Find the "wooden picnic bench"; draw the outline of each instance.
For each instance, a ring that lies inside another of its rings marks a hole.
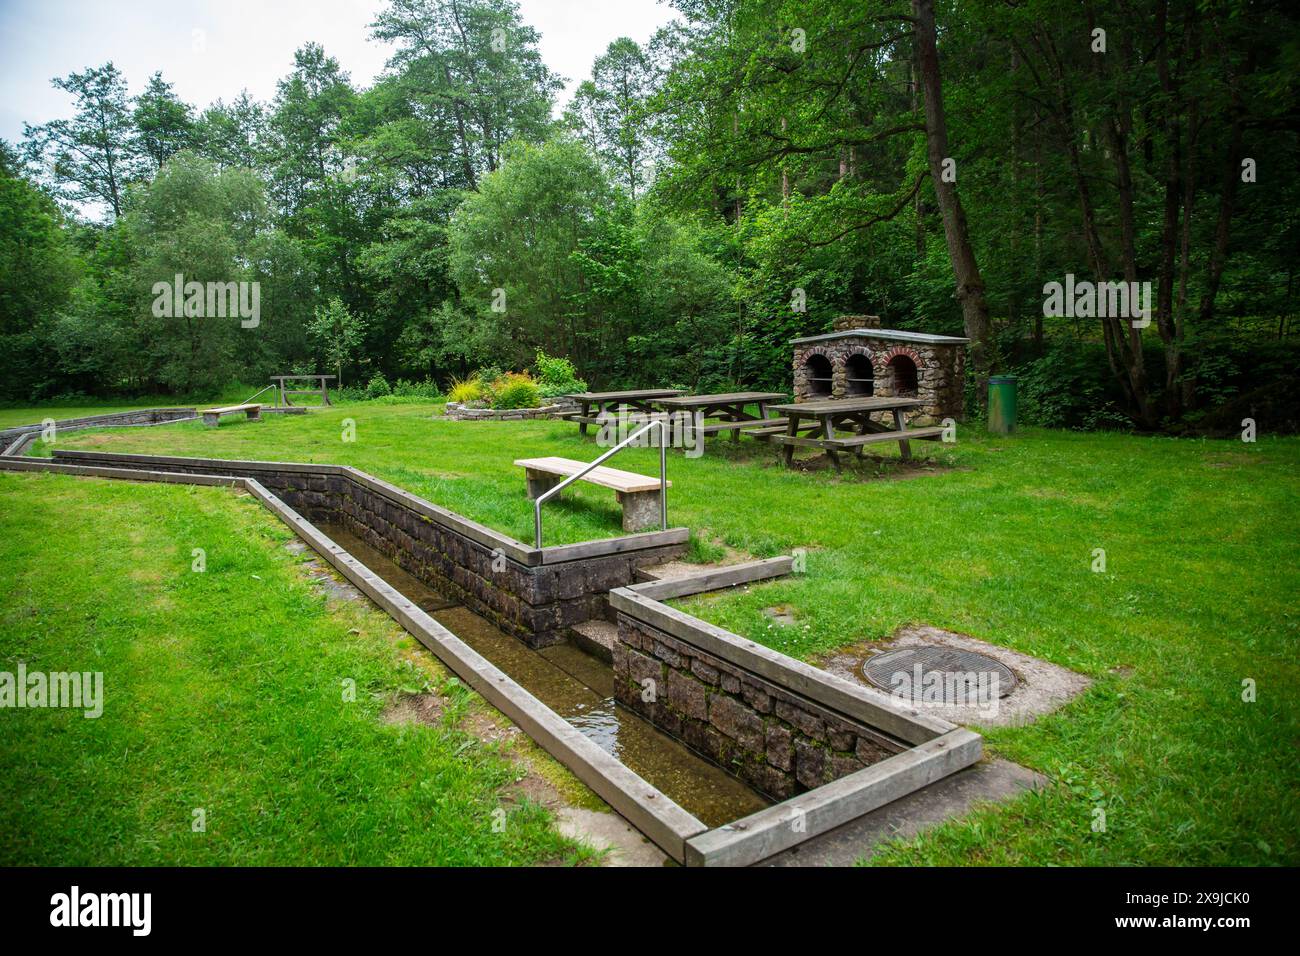
[[[661,489],[659,479],[602,466],[594,469],[579,480],[615,490],[623,511],[623,530],[634,533],[660,524],[660,501]],[[515,460],[514,465],[525,468],[529,499],[535,499],[564,479],[586,468],[588,463],[560,457],[549,457]]]
[[[222,416],[230,414],[245,413],[248,420],[260,421],[261,405],[254,403],[204,409],[200,411],[205,427],[217,427]]]
[[[618,409],[624,407],[648,413],[652,411],[652,400],[681,395],[681,389],[645,389],[619,391],[574,393],[564,396],[581,405],[581,411],[560,416],[566,420],[579,422],[580,434],[585,435],[589,424],[603,425],[602,415],[617,414]]]
[[[770,410],[788,419],[785,434],[771,433],[763,437],[783,445],[783,460],[787,467],[791,464],[795,447],[815,447],[824,449],[837,471],[842,469],[837,452],[846,451],[862,456],[864,445],[883,442],[898,442],[902,459],[907,462],[911,458],[910,440],[937,440],[945,430],[941,427],[908,428],[903,412],[924,405],[919,399],[895,397],[863,397],[825,400],[769,406]],[[872,420],[871,414],[892,413],[893,429]],[[836,429],[856,432],[851,437],[836,437]]]
[[[738,442],[741,432],[763,431],[769,429],[779,429],[787,424],[786,418],[768,418],[768,403],[785,399],[788,393],[754,392],[734,392],[671,397],[656,399],[654,403],[669,412],[684,411],[694,416],[698,414],[700,420],[716,418],[720,421],[702,426],[699,430],[705,436],[731,431],[733,440]],[[757,405],[757,416],[748,411],[748,405]]]

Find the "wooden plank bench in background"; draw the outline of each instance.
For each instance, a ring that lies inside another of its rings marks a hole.
[[[205,426],[212,427],[217,427],[222,416],[229,414],[246,413],[248,420],[260,421],[261,404],[245,404],[205,409],[200,412]]]
[[[655,478],[602,466],[594,469],[579,480],[615,490],[623,511],[623,529],[628,532],[635,532],[658,526],[660,521],[660,480]],[[564,479],[586,468],[588,463],[555,456],[515,460],[514,465],[525,468],[529,498],[535,499]]]

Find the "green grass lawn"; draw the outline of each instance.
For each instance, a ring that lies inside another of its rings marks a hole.
[[[912,621],[956,630],[1081,671],[1096,682],[1087,693],[1059,712],[1028,727],[988,730],[988,751],[1036,769],[1054,781],[1050,789],[954,822],[878,857],[883,863],[1000,864],[1300,864],[1300,720],[1296,694],[1300,532],[1300,440],[1263,437],[1255,444],[1029,430],[1008,439],[980,435],[971,427],[954,446],[917,443],[936,465],[930,472],[903,472],[892,459],[859,467],[842,480],[829,471],[785,471],[771,448],[754,442],[714,442],[703,459],[670,458],[670,523],[690,526],[702,557],[722,543],[762,556],[808,548],[806,575],[687,604],[697,614],[795,656],[807,658],[865,639],[880,639]],[[254,423],[230,421],[213,431],[195,423],[136,430],[68,435],[57,447],[352,464],[527,542],[531,539],[531,511],[514,458],[550,454],[590,460],[600,451],[567,423],[453,423],[434,418],[433,407],[356,405]],[[547,544],[618,534],[618,509],[607,491],[585,486],[571,501],[546,505]],[[657,468],[657,452],[632,448],[611,464],[651,475]],[[762,609],[779,603],[794,608],[796,624],[775,628]],[[1098,547],[1106,551],[1106,573],[1091,571]],[[1242,701],[1244,679],[1255,681],[1257,701]],[[344,418],[355,421],[355,442],[342,441]],[[1106,811],[1106,831],[1092,829],[1098,806]]]
[[[520,767],[499,744],[486,745],[461,725],[469,709],[484,706],[383,614],[360,601],[327,601],[297,567],[299,559],[283,547],[291,533],[251,497],[223,489],[92,481],[62,475],[0,474],[0,671],[82,671],[103,673],[103,714],[95,720],[65,709],[0,710],[0,865],[524,864],[582,861],[591,854],[558,836],[544,807],[513,795]],[[431,687],[448,698],[441,725],[391,725],[380,714],[398,694]],[[192,570],[194,547],[206,551],[206,571]],[[194,832],[195,809],[205,813],[205,830]]]

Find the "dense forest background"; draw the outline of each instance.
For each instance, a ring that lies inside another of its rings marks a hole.
[[[1133,0],[673,0],[681,16],[644,46],[621,38],[597,58],[569,104],[555,102],[563,83],[541,61],[536,35],[509,0],[393,0],[371,29],[398,51],[374,86],[360,89],[326,49],[304,45],[270,103],[237,92],[201,111],[178,99],[159,73],[134,92],[111,62],[53,80],[75,100],[75,112],[0,147],[0,398],[21,402],[74,395],[191,394],[282,373],[342,370],[345,383],[401,379],[446,382],[482,366],[526,369],[538,349],[571,359],[592,387],[676,386],[790,388],[790,337],[826,331],[839,313],[877,313],[889,327],[971,336],[970,411],[989,371],[1019,374],[1025,417],[1048,426],[1236,430],[1246,412],[1277,430],[1296,420],[1295,271],[1300,254],[1296,8],[1284,2]],[[1151,282],[1151,326],[1090,316],[1044,318],[1044,284],[1065,278]],[[178,274],[199,281],[259,282],[260,322],[155,314],[153,286]]]

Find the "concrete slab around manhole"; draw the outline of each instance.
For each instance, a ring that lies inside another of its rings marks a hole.
[[[929,828],[964,815],[982,803],[1008,801],[1028,791],[1047,786],[1047,779],[1032,770],[1002,759],[987,759],[875,810],[855,820],[758,864],[764,866],[853,866],[858,860],[870,859],[885,842],[898,839],[911,839]]]
[[[927,625],[908,625],[899,629],[889,641],[852,645],[812,663],[831,673],[865,686],[872,686],[863,673],[863,664],[876,654],[905,648],[935,646],[954,648],[988,656],[1008,667],[1015,673],[1018,683],[1011,693],[990,706],[925,703],[924,711],[958,724],[991,727],[1024,725],[1059,708],[1086,690],[1092,683],[1090,678],[1050,662],[979,639]]]

